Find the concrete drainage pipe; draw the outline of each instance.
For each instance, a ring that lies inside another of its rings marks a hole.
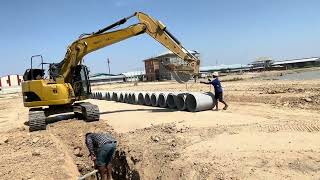
[[[124,97],[124,101],[125,103],[129,103],[129,93],[127,92],[125,92]]]
[[[131,98],[132,104],[138,104],[138,97],[139,93],[135,92],[133,92]]]
[[[108,92],[102,92],[102,98],[103,100],[107,100],[108,96]]]
[[[116,92],[117,96],[116,102],[120,102],[120,98],[121,92]]]
[[[111,98],[112,92],[107,92],[107,100],[110,101],[112,100],[112,96]]]
[[[144,105],[145,103],[145,94],[147,93],[144,92],[140,92],[138,95],[138,104],[140,105]]]
[[[102,98],[102,93],[100,92],[98,92],[98,99],[101,100],[102,100],[103,96]]]
[[[104,92],[105,96],[104,100],[108,100],[109,98],[108,97],[108,93],[110,92],[105,92],[105,94]]]
[[[131,92],[129,93],[128,94],[128,102],[129,104],[133,104],[132,97],[132,92]]]
[[[177,107],[176,103],[177,99],[176,101],[177,95],[180,93],[176,93],[177,92],[173,93],[169,93],[167,96],[166,102],[169,108],[172,109],[176,108]]]
[[[112,95],[112,101],[117,101],[118,100],[118,96],[117,92],[113,92]]]
[[[110,93],[112,92],[109,91],[107,92],[106,93],[106,100],[109,101],[111,100],[111,94]]]
[[[186,110],[186,104],[185,100],[186,100],[187,93],[181,93],[177,95],[175,99],[175,102],[177,109],[181,111]]]
[[[144,97],[145,102],[145,106],[146,105],[150,106],[151,104],[151,97],[152,93],[146,93]]]
[[[154,106],[158,106],[158,102],[159,96],[160,93],[152,93],[151,96],[150,101],[151,99],[151,105]]]
[[[91,99],[95,99],[95,92],[92,92],[90,96]]]
[[[119,102],[124,102],[125,100],[125,92],[121,92],[119,98]]]
[[[214,94],[210,92],[205,93],[195,92],[193,93],[188,93],[185,100],[186,102],[186,106],[189,112],[194,112],[206,110],[212,109],[215,106],[214,101]]]
[[[166,106],[167,108],[167,97],[169,93],[170,92],[164,92],[159,94],[158,103],[159,107],[165,108]]]

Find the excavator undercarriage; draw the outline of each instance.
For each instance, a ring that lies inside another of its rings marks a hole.
[[[63,118],[64,114],[69,113],[74,113],[74,117],[78,119],[83,120],[86,122],[89,122],[98,121],[100,117],[100,114],[98,106],[90,103],[88,102],[80,102],[78,103],[74,103],[73,105],[51,106],[47,108],[33,108],[29,109],[29,130],[32,131],[45,130],[47,124],[54,122]]]

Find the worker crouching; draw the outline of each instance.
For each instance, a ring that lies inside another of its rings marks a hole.
[[[90,155],[92,161],[94,161],[95,166],[98,170],[101,176],[101,180],[111,180],[112,178],[112,167],[111,162],[114,156],[116,148],[117,142],[115,138],[108,134],[92,133],[87,133],[85,139],[86,145],[89,151]]]

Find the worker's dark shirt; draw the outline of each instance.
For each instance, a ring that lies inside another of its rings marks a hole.
[[[107,143],[113,142],[117,141],[112,136],[108,134],[103,134],[93,133],[86,136],[86,144],[88,149],[91,155],[92,154],[96,154],[98,148]]]
[[[215,87],[214,88],[216,95],[218,93],[222,93],[223,91],[221,84],[218,78],[216,78],[209,83],[211,84]]]

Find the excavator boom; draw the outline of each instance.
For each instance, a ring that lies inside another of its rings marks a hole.
[[[177,71],[182,72],[186,74],[196,75],[199,70],[199,65],[200,61],[194,56],[185,49],[182,45],[166,28],[160,21],[156,20],[149,16],[141,12],[137,12],[132,15],[128,17],[124,18],[117,22],[111,25],[96,32],[89,34],[84,35],[74,42],[69,46],[66,54],[64,60],[60,63],[61,67],[58,75],[63,77],[66,82],[70,82],[72,68],[79,64],[84,56],[87,54],[107,46],[124,40],[137,35],[141,34],[146,33],[156,40],[164,46],[182,59],[186,63],[183,65],[173,65],[175,64],[164,65],[171,71]],[[126,28],[115,31],[108,31],[124,23],[132,17],[138,17],[139,23],[130,26]]]

